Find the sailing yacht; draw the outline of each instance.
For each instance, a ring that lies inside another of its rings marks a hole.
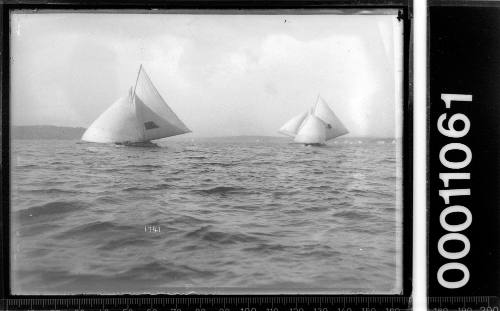
[[[329,140],[349,133],[347,129],[324,100],[318,95],[316,102],[310,110],[296,116],[291,119],[282,126],[279,130],[280,133],[294,138],[294,142],[309,145],[324,145]]]
[[[88,142],[105,143],[113,143],[121,145],[140,146],[157,146],[150,141],[191,132],[191,131],[177,116],[167,104],[161,96],[149,78],[141,64],[137,77],[135,86],[130,88],[128,96],[120,98],[115,102],[96,119],[85,132],[81,139]]]

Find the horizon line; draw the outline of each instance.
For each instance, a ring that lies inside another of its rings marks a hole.
[[[183,135],[195,135],[194,139],[195,138],[214,138],[235,137],[263,137],[284,138],[288,138],[285,136],[277,136],[262,134],[251,134],[229,135],[205,136],[197,136],[194,131],[189,133],[182,134],[169,137],[180,137]],[[49,125],[45,124],[41,125],[17,125],[11,124],[10,127],[55,127],[62,128],[83,129],[87,130],[87,127],[79,126],[71,126]],[[355,136],[350,136],[350,133],[345,135],[340,136],[337,138],[370,138],[393,139],[400,139],[403,137],[385,136],[365,136],[361,135]]]

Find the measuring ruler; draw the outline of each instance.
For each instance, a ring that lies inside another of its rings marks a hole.
[[[4,299],[3,304],[3,310],[58,310],[63,309],[67,310],[86,311],[96,310],[103,311],[135,311],[139,310],[152,311],[166,310],[171,311],[397,311],[410,310],[410,298],[401,296],[199,296],[195,297],[147,297],[135,298],[131,297],[123,298],[102,297],[92,298],[28,298]]]
[[[457,296],[453,297],[428,297],[428,309],[431,311],[477,311],[500,311],[500,302],[499,297],[491,296]]]

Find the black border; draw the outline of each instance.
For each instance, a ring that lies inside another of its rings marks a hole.
[[[412,0],[276,0],[272,1],[260,0],[174,0],[170,1],[154,0],[145,1],[135,0],[114,1],[110,0],[100,1],[54,0],[39,1],[35,0],[4,0],[0,5],[2,49],[1,67],[0,72],[2,83],[1,109],[2,117],[2,142],[2,174],[0,228],[0,299],[40,299],[45,300],[71,298],[81,299],[129,297],[130,298],[160,298],[177,297],[170,295],[73,295],[63,296],[49,295],[45,296],[11,295],[10,290],[10,184],[10,165],[9,161],[10,149],[10,113],[9,109],[10,71],[10,47],[9,43],[10,27],[10,11],[20,9],[37,10],[41,9],[74,10],[86,10],[105,9],[112,10],[135,9],[146,10],[161,9],[165,10],[174,9],[231,9],[235,10],[248,9],[270,10],[271,9],[372,9],[376,8],[399,9],[404,24],[403,61],[403,157],[402,161],[403,167],[403,271],[402,275],[403,291],[398,295],[314,295],[314,297],[331,297],[344,298],[361,297],[366,300],[371,298],[385,300],[390,305],[390,298],[409,298],[412,291],[412,274],[413,188],[413,45]],[[313,297],[313,295],[249,295],[243,297]],[[219,296],[197,295],[191,297],[225,297]],[[410,303],[406,300],[405,304]]]
[[[440,216],[435,207],[441,208],[442,204],[437,204],[434,199],[437,188],[430,181],[439,173],[431,170],[431,163],[436,156],[439,145],[433,142],[440,136],[433,121],[433,117],[438,108],[432,105],[432,101],[441,92],[462,92],[472,94],[473,98],[472,103],[477,102],[482,92],[487,91],[490,86],[479,87],[469,84],[458,88],[459,83],[453,84],[451,78],[445,74],[441,76],[433,77],[440,67],[450,68],[450,64],[440,64],[432,63],[432,55],[440,51],[444,54],[452,55],[449,50],[443,49],[439,50],[430,44],[438,38],[450,36],[451,34],[442,29],[439,18],[432,18],[432,15],[443,16],[442,11],[448,11],[451,17],[458,12],[453,9],[468,10],[467,15],[474,16],[478,13],[477,8],[485,12],[490,8],[500,9],[500,0],[429,0],[427,20],[427,43],[426,58],[427,72],[426,121],[427,145],[428,151],[426,157],[427,168],[426,177],[428,182],[426,192],[427,205],[426,220],[428,227],[426,238],[428,242],[427,249],[427,284],[428,308],[462,308],[467,305],[477,309],[481,306],[488,306],[495,307],[500,306],[500,279],[494,277],[487,279],[470,279],[468,284],[460,289],[447,289],[437,286],[436,276],[432,273],[437,267],[435,259],[436,245],[430,243],[435,238],[440,236],[441,229],[431,226],[433,220]],[[491,244],[491,252],[479,261],[470,261],[469,266],[475,269],[471,274],[492,274],[498,276],[500,264],[487,256],[498,257],[498,248],[492,241],[498,242],[498,236],[479,235],[477,226],[469,230],[468,234],[471,244],[471,251],[485,251],[484,247],[477,245],[481,237],[487,239]],[[498,235],[498,211],[488,215],[491,210],[481,209],[472,209],[474,221],[478,219],[477,215],[489,217],[490,222],[481,222],[480,227],[494,226],[495,231]],[[486,119],[494,119],[495,115],[488,115],[483,112],[479,112],[479,108],[472,106],[469,111],[471,118],[473,112]],[[481,206],[483,202],[473,194],[470,198],[471,206]],[[480,167],[471,168],[469,173],[477,179],[481,173]],[[483,154],[489,151],[471,146],[474,155]],[[471,55],[467,63],[474,64],[479,57],[476,55]],[[486,20],[482,26],[489,31],[494,31]],[[485,55],[490,51],[491,47],[487,45],[482,47]],[[499,150],[498,140],[495,145],[490,146],[492,150]],[[498,175],[493,167],[488,169],[491,175]],[[497,208],[499,202],[492,198],[493,208]],[[477,190],[477,186],[471,182],[470,187],[472,191]],[[470,73],[464,70],[464,74],[474,77],[474,73]],[[491,73],[487,70],[481,73],[487,76]],[[498,105],[498,102],[490,101],[490,105]],[[496,59],[487,59],[493,65]],[[459,38],[465,42],[471,38]],[[483,38],[479,37],[474,38],[479,42]],[[488,174],[480,176],[487,179]],[[441,32],[433,31],[433,27]],[[486,96],[482,99],[491,99]],[[477,25],[479,21],[473,20]],[[472,236],[474,230],[476,235]],[[493,83],[499,81],[495,79]]]

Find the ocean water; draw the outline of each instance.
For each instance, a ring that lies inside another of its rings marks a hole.
[[[144,293],[400,293],[402,261],[401,178],[399,143],[390,140],[362,139],[337,139],[323,147],[308,147],[289,143],[287,139],[256,137],[235,138],[163,140],[160,148],[121,147],[66,140],[16,140],[12,141],[11,172],[12,288],[15,294]]]

